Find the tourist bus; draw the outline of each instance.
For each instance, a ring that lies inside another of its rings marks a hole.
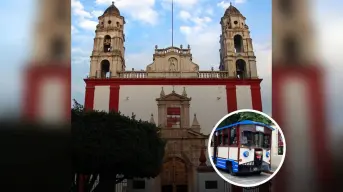
[[[220,169],[226,171],[232,175],[235,175],[239,173],[244,173],[259,174],[263,171],[270,171],[271,167],[271,143],[273,127],[262,123],[247,120],[226,126],[216,128],[216,129],[211,139],[211,144],[209,152],[215,166]]]

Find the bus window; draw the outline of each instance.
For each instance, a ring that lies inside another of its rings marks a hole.
[[[229,138],[228,131],[227,130],[223,130],[223,145],[226,146],[228,145],[228,136]]]
[[[236,128],[232,128],[230,132],[230,140],[229,138],[230,145],[236,145],[237,143],[237,139]]]
[[[265,136],[264,134],[264,143],[263,148],[270,148],[270,135],[266,134]]]
[[[241,144],[245,146],[253,146],[254,144],[254,133],[250,131],[243,131],[242,137],[241,140]]]
[[[256,147],[260,147],[260,148],[264,146],[264,134],[260,132],[256,132],[254,136],[254,144]]]
[[[221,146],[223,143],[222,131],[218,131],[218,142],[219,144],[217,145]]]

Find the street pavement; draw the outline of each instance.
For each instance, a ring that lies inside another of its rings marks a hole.
[[[244,185],[248,184],[250,185],[252,184],[261,182],[269,178],[272,175],[269,173],[263,173],[263,172],[259,175],[245,175],[233,176],[228,173],[221,170],[219,170],[220,173],[229,180],[239,184]]]

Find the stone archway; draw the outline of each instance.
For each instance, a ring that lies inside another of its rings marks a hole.
[[[161,175],[161,192],[188,192],[188,179],[189,177],[186,162],[181,159],[177,157],[172,157],[167,160],[163,165],[162,171],[160,177]]]
[[[102,60],[100,64],[101,66],[101,78],[106,78],[110,77],[110,62],[106,59],[104,60]]]
[[[246,77],[247,76],[246,71],[246,62],[242,59],[238,59],[236,62],[236,72],[237,78],[242,79]]]

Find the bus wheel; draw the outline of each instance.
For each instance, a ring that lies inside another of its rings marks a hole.
[[[261,171],[257,171],[257,172],[252,173],[255,175],[260,175],[261,173]]]
[[[230,175],[234,176],[238,175],[237,174],[233,172],[232,165],[229,161],[227,164],[228,171]]]

